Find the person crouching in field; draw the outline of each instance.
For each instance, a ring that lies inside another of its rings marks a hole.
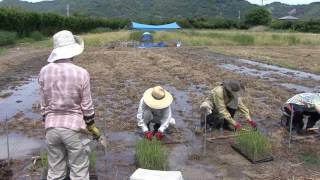
[[[233,130],[235,129],[237,130],[241,129],[241,124],[237,121],[234,120],[234,115],[238,110],[245,117],[249,125],[253,127],[257,126],[256,122],[251,119],[248,108],[243,104],[241,97],[245,89],[242,83],[236,80],[229,79],[224,81],[214,88],[210,93],[209,97],[207,97],[205,101],[201,104],[200,108],[201,114],[201,123],[200,128],[197,128],[196,131],[198,133],[202,132],[205,125],[205,119],[207,122],[207,127],[218,128],[222,127]]]
[[[304,125],[303,118],[308,115],[308,120],[306,125],[306,129],[312,128],[320,118],[320,93],[302,93],[294,96],[287,100],[284,104],[282,110],[283,114],[281,120],[283,125],[288,127],[288,130],[290,130],[290,122],[292,117],[292,129],[294,133],[299,135],[303,134],[303,129]]]
[[[53,36],[54,45],[54,49],[48,59],[49,64],[42,68],[39,75],[39,81],[41,97],[41,112],[45,121],[46,135],[46,142],[48,154],[48,164],[49,166],[47,180],[65,179],[68,167],[70,171],[70,178],[73,180],[89,180],[89,161],[88,157],[90,150],[89,144],[90,140],[81,130],[86,128],[93,134],[94,138],[99,139],[101,135],[95,124],[94,118],[95,114],[90,91],[90,79],[88,71],[72,63],[73,57],[82,53],[84,49],[84,44],[80,37],[75,36],[69,31],[64,30],[57,33]]]
[[[151,140],[155,134],[157,139],[161,140],[164,136],[164,132],[168,127],[170,123],[174,124],[175,120],[170,116],[172,116],[171,112],[171,108],[170,106],[173,100],[173,98],[171,94],[160,86],[156,86],[145,91],[143,96],[140,101],[137,115],[138,125],[142,130],[146,138]]]

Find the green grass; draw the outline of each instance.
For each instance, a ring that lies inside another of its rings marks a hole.
[[[41,161],[41,165],[44,169],[48,169],[48,156],[47,151],[41,151],[40,154]]]
[[[303,153],[299,156],[301,157],[299,158],[303,160],[305,164],[310,165],[320,166],[320,157],[314,154],[310,153]]]
[[[232,40],[236,42],[240,45],[254,45],[255,43],[255,37],[253,35],[245,34],[238,34],[234,35]]]
[[[161,142],[154,138],[152,141],[146,139],[142,139],[136,142],[136,159],[139,167],[141,168],[155,170],[167,170],[167,153],[166,149],[162,146]]]
[[[0,46],[15,44],[15,43],[17,39],[17,33],[13,32],[5,31],[0,30]]]
[[[256,160],[270,154],[272,149],[272,145],[269,139],[264,135],[260,132],[250,127],[245,127],[246,131],[243,130],[241,131],[236,132],[236,144],[240,146],[241,149],[245,150],[247,154],[251,159]]]

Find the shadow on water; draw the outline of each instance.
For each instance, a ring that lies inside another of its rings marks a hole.
[[[7,97],[1,98],[0,99],[0,121],[6,120],[4,119],[6,118],[10,118],[16,114],[20,112],[24,114],[25,117],[33,119],[37,119],[41,116],[40,115],[32,112],[32,106],[35,102],[40,101],[40,97],[39,95],[37,79],[34,77],[28,82],[22,85],[17,87],[14,91],[12,90],[6,90],[0,93],[3,94],[8,93],[13,94]]]

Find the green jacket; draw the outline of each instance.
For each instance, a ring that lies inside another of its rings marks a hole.
[[[223,86],[222,85],[215,87],[210,93],[210,94],[209,98],[207,98],[205,103],[210,105],[213,113],[217,113],[220,117],[222,117],[232,124],[235,125],[236,121],[232,118],[230,113],[229,113],[227,109],[228,105],[232,100],[232,97],[228,97],[224,90]],[[239,110],[246,119],[250,119],[250,114],[248,108],[243,104],[242,100],[239,96],[237,110]]]

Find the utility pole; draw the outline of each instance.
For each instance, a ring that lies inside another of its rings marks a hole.
[[[71,16],[70,15],[70,5],[68,3],[66,7],[67,13],[67,17]]]
[[[264,5],[264,0],[261,0],[262,6]]]
[[[241,10],[239,10],[238,13],[238,18],[240,22],[241,19]]]

